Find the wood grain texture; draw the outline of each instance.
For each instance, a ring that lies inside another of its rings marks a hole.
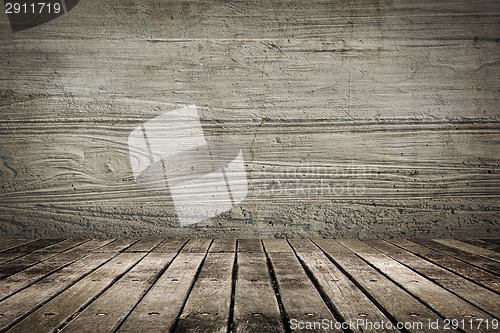
[[[209,252],[206,258],[179,317],[175,330],[179,332],[196,332],[201,333],[206,332],[223,333],[228,331],[231,307],[232,283],[232,275],[235,257],[235,253],[213,253]]]
[[[0,285],[0,331],[71,332],[250,332],[255,333],[304,331],[389,332],[458,332],[444,327],[446,320],[459,319],[459,332],[497,332],[495,319],[499,317],[499,293],[490,287],[500,282],[498,275],[487,281],[476,272],[486,272],[461,260],[460,254],[469,255],[466,251],[454,253],[456,258],[406,240],[298,239],[232,239],[108,240],[93,239],[82,242],[64,240],[49,248],[61,251],[50,258],[3,279]],[[463,264],[451,264],[442,258],[452,258]],[[36,246],[26,256],[41,252]],[[132,244],[138,244],[132,252],[125,251]],[[435,252],[444,257],[438,257],[428,254]]]
[[[34,240],[13,239],[2,239],[1,243],[0,244],[0,252],[1,252],[17,247],[30,242],[33,242]]]
[[[27,251],[34,251],[30,253],[16,252],[11,253],[18,258],[0,265],[0,279],[3,279],[7,277],[31,266],[48,259],[56,255],[58,253],[44,252],[37,252],[34,250],[40,249],[44,247],[59,242],[52,240],[41,240],[25,245]],[[8,251],[3,253],[6,253],[4,254],[8,255]]]
[[[500,252],[500,245],[494,243],[479,239],[461,239],[461,241],[480,247],[493,251],[498,252]]]
[[[407,240],[390,240],[390,242],[419,256],[442,267],[471,280],[476,283],[481,285],[497,293],[500,293],[500,283],[498,280],[498,276],[487,271],[479,268],[461,260],[453,257],[447,254],[441,253]]]
[[[344,274],[309,240],[303,240],[307,242],[318,249],[314,252],[310,246],[298,242],[290,241],[299,258],[311,273],[323,292],[328,298],[335,308],[343,322],[355,322],[359,320],[366,320],[372,322],[391,322],[356,285]],[[354,332],[400,332],[395,327],[389,328],[358,327],[350,329]]]
[[[24,317],[55,296],[62,292],[98,267],[113,258],[116,254],[104,253],[97,253],[86,257],[68,266],[33,285],[11,296],[0,303],[0,310],[3,316],[0,316],[0,329],[5,330],[21,320]]]
[[[449,256],[459,259],[484,270],[488,271],[493,274],[500,276],[500,263],[498,262],[470,252],[459,249],[446,245],[440,243],[432,240],[427,240],[424,239],[420,240],[412,240],[416,243],[438,251]]]
[[[364,241],[371,246],[393,258],[439,285],[471,303],[484,311],[497,318],[500,318],[500,295],[480,286],[445,269],[440,267],[385,241],[381,240]]]
[[[401,287],[423,303],[427,305],[443,317],[451,320],[455,319],[460,320],[470,318],[484,318],[489,321],[493,320],[496,318],[481,310],[447,290],[435,284],[426,278],[381,252],[366,244],[359,240],[341,240],[342,244],[358,254],[363,259],[391,279]],[[465,332],[492,333],[498,329],[481,327],[468,327],[463,329]]]
[[[126,317],[141,298],[156,280],[158,276],[171,261],[175,255],[174,253],[150,253],[120,279],[116,282],[73,320],[60,331],[65,332],[113,332]]]
[[[50,274],[65,267],[78,260],[88,255],[91,251],[95,252],[102,246],[106,245],[109,241],[97,240],[90,240],[78,246],[68,250],[58,255],[53,256],[44,261],[24,269],[17,273],[5,278],[0,287],[0,299],[3,299],[12,294],[28,286]]]
[[[497,252],[472,245],[458,240],[446,239],[435,239],[435,241],[448,246],[456,248],[460,250],[472,253],[495,261],[500,262],[500,256]]]
[[[272,271],[274,275],[285,314],[286,322],[290,327],[296,322],[302,322],[317,323],[325,320],[334,325],[337,320],[323,300],[319,292],[315,287],[312,281],[308,279],[307,275],[294,253],[281,251],[266,253],[272,266]],[[318,330],[318,326],[314,327],[312,323],[303,327],[303,332],[314,332]],[[329,331],[336,332],[340,332],[340,329],[334,327]],[[266,252],[268,251],[265,245],[264,245]]]
[[[8,263],[11,264],[16,259],[22,260],[22,258],[28,254],[32,254],[30,252],[42,249],[49,246],[54,243],[54,241],[46,240],[35,240],[31,241],[15,243],[15,244],[19,244],[14,246],[14,244],[10,242],[5,245],[10,248],[0,253],[0,267],[6,267],[2,264]],[[38,253],[36,255],[42,255],[44,254]],[[56,242],[54,245],[58,243]]]
[[[427,307],[405,290],[399,286],[386,276],[364,261],[353,252],[335,241],[321,239],[313,241],[321,248],[322,248],[330,259],[342,268],[345,273],[366,293],[371,296],[372,301],[385,310],[385,314],[391,317],[391,321],[401,322],[402,323],[419,321],[421,322],[436,321],[440,322],[439,327],[443,327],[444,323],[441,317],[432,310]],[[414,326],[407,330],[410,332],[429,332],[428,327],[422,327]]]
[[[164,332],[172,330],[176,323],[178,317],[191,290],[192,285],[196,279],[197,274],[205,258],[206,253],[191,253],[181,252],[173,261],[164,273],[160,277],[146,295],[145,295],[118,329],[118,332],[136,332],[139,330],[151,332]]]
[[[62,325],[83,307],[85,306],[131,268],[146,255],[143,253],[122,253],[117,256],[81,280],[35,311],[9,331],[13,332],[24,332],[28,331],[37,332],[43,332],[54,331]]]
[[[232,330],[237,333],[250,332],[271,332],[276,333],[285,331],[276,295],[272,285],[270,274],[267,266],[265,254],[261,251],[238,252],[237,257],[237,271],[235,287],[234,304],[234,316],[232,324]]]
[[[499,214],[500,181],[498,175],[500,153],[498,101],[500,6],[496,0],[437,2],[426,0],[398,3],[390,1],[243,1],[221,2],[92,0],[79,3],[71,12],[41,26],[18,33],[12,33],[6,15],[0,15],[0,237],[145,237],[160,238],[223,237],[227,238],[298,237],[483,237],[500,235]],[[224,214],[188,228],[181,228],[168,191],[140,189],[133,179],[126,138],[137,125],[187,103],[198,105],[206,139],[230,141],[241,146],[249,187],[248,198]]]

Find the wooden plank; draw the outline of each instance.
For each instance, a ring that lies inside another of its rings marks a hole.
[[[61,331],[64,332],[113,332],[126,317],[153,283],[155,282],[159,275],[175,256],[175,253],[150,253],[93,302],[66,325]]]
[[[36,241],[29,242],[12,248],[1,253],[0,254],[0,265],[5,263],[21,257],[25,255],[50,245],[59,242],[54,240],[34,240]]]
[[[60,253],[66,251],[79,245],[89,240],[66,239],[68,240],[63,240],[54,244],[44,247],[34,251],[35,252],[57,253]]]
[[[188,297],[186,303],[178,320],[175,330],[179,332],[227,332],[229,324],[229,320],[232,290],[232,274],[234,265],[235,253],[213,253],[209,252],[204,262],[200,272]]]
[[[61,254],[52,257],[40,263],[34,265],[24,270],[5,278],[0,286],[0,300],[1,300],[18,291],[32,284],[59,269],[66,266],[88,254],[98,248],[105,245],[111,241],[108,240],[90,240],[72,249],[66,251]]]
[[[32,242],[36,241],[35,240],[23,239],[2,239],[0,243],[0,252],[2,252],[19,246]]]
[[[336,323],[336,319],[322,299],[312,282],[308,277],[287,241],[283,239],[267,239],[263,241],[265,251],[272,268],[272,273],[278,288],[281,301],[284,309],[286,321],[289,329],[301,322],[308,323],[304,330],[306,332],[311,332],[319,329],[313,323],[323,320],[327,320]],[[331,331],[338,331],[334,329]]]
[[[415,255],[394,245],[382,240],[364,241],[369,245],[384,253],[417,272],[444,288],[474,305],[493,316],[499,318],[500,316],[500,295],[497,294],[468,280],[445,269]]]
[[[310,272],[323,292],[328,298],[330,302],[335,308],[340,317],[342,322],[355,322],[366,320],[375,323],[390,322],[390,319],[386,317],[360,289],[347,277],[309,240],[289,240],[292,246],[300,259]],[[351,328],[351,332],[400,332],[395,328],[390,329],[386,327],[378,328],[371,327],[367,325],[359,325]],[[308,242],[318,250],[314,251],[310,245],[306,245]]]
[[[500,245],[494,243],[479,239],[461,239],[461,241],[480,247],[496,252],[500,252]]]
[[[351,251],[336,241],[318,239],[313,241],[328,255],[328,257],[341,267],[344,273],[361,288],[367,294],[371,296],[371,300],[376,303],[379,308],[384,310],[386,315],[391,317],[393,323],[416,323],[438,322],[440,327],[444,326],[444,322],[441,317],[424,305],[405,290],[401,288],[368,264]],[[429,329],[422,325],[421,327],[414,326],[407,329],[408,332],[429,332]],[[455,330],[450,330],[450,332],[458,332]]]
[[[112,253],[121,252],[127,249],[132,245],[137,242],[137,240],[131,239],[116,239],[102,247],[98,247],[92,252],[105,252]]]
[[[489,238],[485,239],[482,240],[495,244],[500,245],[500,238]]]
[[[490,250],[479,247],[456,240],[452,239],[434,239],[434,241],[454,248],[480,256],[499,262],[500,262],[500,253],[495,252]],[[500,273],[500,265],[499,269],[498,273]]]
[[[471,318],[479,318],[489,322],[496,318],[479,309],[422,276],[388,256],[359,240],[351,239],[349,240],[338,240],[341,244],[347,247],[379,270],[415,297],[446,318],[451,320],[455,319],[461,321],[462,319],[467,320]],[[470,327],[461,328],[466,332],[497,332],[497,330],[490,327],[477,327],[477,324]]]
[[[237,333],[256,332],[285,332],[283,322],[275,293],[271,282],[271,278],[268,269],[265,255],[261,249],[259,252],[257,244],[262,244],[258,241],[252,240],[243,242],[243,248],[250,251],[238,251],[237,256],[237,276],[235,288],[234,305],[234,314],[232,326],[233,331]],[[238,240],[238,248],[239,250],[243,240]]]
[[[13,252],[14,256],[18,256],[17,258],[0,265],[0,279],[3,279],[7,277],[54,256],[57,255],[57,252],[45,252],[35,251],[61,241],[57,240],[38,240],[38,241],[24,245],[13,250],[24,248],[29,253],[25,254],[24,252]],[[8,255],[9,251],[5,252],[5,254]]]
[[[94,253],[54,273],[31,286],[15,294],[0,302],[0,313],[4,316],[0,316],[0,330],[2,331],[12,326],[24,317],[52,298],[66,289],[104,263],[112,258],[117,254],[105,253]]]
[[[303,253],[308,252],[322,252],[311,240],[307,239],[289,239],[288,241],[290,245],[291,245],[295,252],[299,252]]]
[[[207,253],[192,253],[180,252],[167,269],[142,299],[119,328],[117,332],[126,332],[135,333],[139,331],[146,332],[170,332],[174,326],[196,277],[198,271]]]
[[[500,293],[500,284],[497,276],[463,261],[437,251],[407,240],[399,239],[392,239],[388,241],[419,256],[453,272],[489,289],[497,293]]]
[[[46,332],[55,330],[73,315],[83,308],[117,279],[126,272],[146,255],[140,252],[138,253],[122,253],[117,256],[78,282],[32,313],[27,317],[10,329],[11,332]]]
[[[125,250],[124,252],[148,252],[152,250],[164,240],[162,239],[141,239]]]
[[[177,252],[187,243],[187,240],[183,239],[167,239],[164,241],[152,250],[152,252],[160,253]]]
[[[84,241],[65,240],[45,247],[43,247],[33,251],[34,252],[40,252],[57,253],[61,252],[78,244]],[[25,253],[12,252],[8,251],[3,254],[3,257],[0,253],[0,264],[6,263],[18,258],[21,258]]]
[[[324,320],[335,323],[337,322],[336,318],[332,314],[299,262],[297,258],[293,252],[269,252],[267,254],[272,266],[273,271],[275,276],[282,304],[285,312],[288,325],[292,329],[297,325],[302,322],[306,325],[302,331],[305,332],[317,332],[320,327],[314,325],[315,322],[320,322]],[[341,330],[332,329],[331,332],[341,332]],[[267,251],[267,247],[264,242],[265,251]]]
[[[41,239],[18,246],[7,251],[5,251],[1,254],[10,253],[20,253],[27,254],[44,248],[60,242],[63,241],[60,239]]]
[[[236,239],[214,239],[210,247],[209,252],[217,253],[226,252],[235,252],[236,250],[236,243],[237,243]]]
[[[212,240],[208,239],[190,239],[184,246],[181,250],[181,252],[188,253],[206,253],[212,242]]]
[[[465,251],[455,248],[431,240],[421,239],[416,240],[411,240],[416,243],[438,251],[473,265],[497,275],[500,275],[500,264],[497,262],[487,258]]]
[[[258,253],[263,252],[262,241],[259,239],[239,239],[238,242],[238,247],[237,251],[238,253],[243,252],[256,252]]]
[[[263,239],[263,243],[265,250],[265,252],[269,253],[274,252],[278,253],[279,252],[284,252],[293,253],[292,249],[289,245],[286,239]]]

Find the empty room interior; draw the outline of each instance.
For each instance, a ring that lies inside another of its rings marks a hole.
[[[494,0],[430,1],[352,0],[2,0],[0,24],[0,332],[225,332],[229,333],[308,332],[442,332],[479,333],[500,332],[500,2]]]

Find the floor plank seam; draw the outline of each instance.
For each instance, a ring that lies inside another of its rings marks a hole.
[[[41,276],[41,277],[33,281],[29,284],[2,298],[0,298],[0,302],[18,293],[40,281],[57,272],[74,263],[75,262],[84,258],[92,253],[91,250],[84,255],[81,256],[81,257],[67,263],[61,266],[53,271]],[[62,252],[57,254],[53,257],[48,258],[47,260],[57,257],[63,254],[68,251],[72,250],[77,247],[83,245],[85,242],[78,244],[73,247],[66,250]],[[39,263],[33,265],[26,268],[27,269],[28,269],[42,263],[43,262],[39,262]],[[21,270],[21,271],[6,277],[4,278],[7,278],[16,274],[19,273],[23,272],[25,270]]]
[[[22,261],[30,258],[29,256],[35,253],[40,253],[39,249],[40,250],[44,248],[58,243],[62,241],[61,241],[46,245],[36,249],[28,252],[24,252],[19,256],[0,264],[0,277],[0,281],[10,276],[20,272],[28,268],[41,263],[57,255],[52,256],[48,256],[48,257],[29,264],[25,266],[21,265],[16,267],[14,271],[8,271],[9,265],[10,265],[17,260]],[[2,272],[7,266],[7,273],[1,273]],[[32,242],[28,244],[33,244]],[[28,245],[27,243],[23,245]]]
[[[474,260],[467,260],[461,257],[457,254],[453,254],[445,253],[449,251],[445,251],[442,247],[445,247],[445,245],[437,243],[435,247],[428,246],[428,244],[427,243],[423,243],[419,241],[416,241],[416,243],[425,247],[433,251],[449,256],[466,263],[482,270],[498,276],[500,276],[500,272],[483,267],[479,266],[474,262],[470,262]],[[454,250],[450,248],[450,252]],[[483,258],[489,260],[491,260],[487,258]],[[441,247],[441,249],[438,248]],[[439,246],[442,245],[444,246]]]
[[[347,271],[330,256],[327,251],[326,251],[319,246],[319,244],[315,243],[314,240],[311,240],[322,252],[330,261],[334,265],[340,270],[342,274],[343,274],[371,301],[391,322],[395,327],[399,321],[381,305],[359,282]],[[403,328],[399,331],[402,333],[409,333],[409,331]]]
[[[141,240],[139,239],[136,240],[136,241],[130,244],[124,248],[117,252],[122,253],[123,253],[127,251],[127,250],[133,246],[138,242]],[[113,241],[115,242],[118,240]]]
[[[415,299],[432,312],[436,314],[438,316],[443,320],[447,319],[447,317],[436,309],[435,309],[417,295],[416,295],[412,292],[408,290],[402,285],[386,274],[374,265],[370,263],[370,262],[366,260],[357,253],[349,249],[349,248],[342,244],[347,249],[352,252],[359,258],[365,262],[368,265],[374,269],[397,287],[401,289]],[[462,333],[467,333],[467,332],[459,328],[460,329],[456,330]],[[435,282],[430,281],[433,283]]]
[[[500,291],[494,289],[487,285],[481,283],[466,275],[459,271],[451,269],[439,261],[431,258],[426,257],[426,256],[401,246],[396,243],[386,240],[391,244],[392,244],[417,256],[422,259],[434,264],[465,279],[491,291],[499,295],[500,295]],[[461,261],[464,265],[470,266],[479,271],[487,273],[487,271],[482,269],[483,268],[477,267],[472,265],[467,262]]]
[[[127,314],[121,321],[114,330],[113,333],[115,333],[119,331],[121,327],[126,321],[133,312],[156,283],[167,270],[178,256],[184,246],[186,245],[187,241],[178,249],[178,250],[176,254],[170,261],[159,273],[155,279],[150,285],[143,293],[136,303]],[[148,253],[152,253],[154,252],[150,252]]]
[[[119,255],[117,252],[116,255],[110,258],[99,265],[90,271],[85,273],[79,278],[71,283],[64,289],[56,293],[47,299],[42,302],[38,304],[32,309],[26,313],[16,320],[15,320],[6,327],[5,331],[9,330],[16,325],[21,322],[33,313],[42,307],[50,302],[57,297],[76,284],[109,262]]]
[[[55,332],[59,332],[81,313],[93,303],[97,299],[102,295],[118,281],[137,265],[146,257],[148,253],[144,251],[144,255],[136,262],[132,265],[124,272],[114,277],[112,281],[104,288],[85,304],[80,307],[74,314],[65,320],[62,324],[58,326]]]
[[[228,323],[228,327],[227,331],[230,333],[234,332],[234,312],[235,300],[236,284],[238,272],[238,240],[236,240],[235,249],[234,253],[235,253],[233,265],[232,275],[231,288],[231,296],[229,312]]]
[[[481,311],[483,311],[491,316],[496,318],[496,316],[488,311],[480,307],[466,299],[465,297],[454,291],[449,289],[449,288],[434,279],[427,276],[408,265],[399,260],[391,255],[380,250],[376,248],[372,247],[373,248],[377,250],[386,255],[397,262],[413,272],[426,279],[450,293],[468,303],[472,306],[480,310]],[[459,277],[458,275],[453,272],[447,271],[449,272]],[[484,288],[483,286],[478,285],[479,287]],[[372,245],[366,244],[370,246]]]
[[[459,242],[450,239],[434,244],[432,240],[384,239],[371,240],[349,239],[330,240],[294,239],[271,240],[256,239],[254,243],[236,239],[228,241],[214,239],[164,240],[153,246],[153,241],[96,239],[84,246],[87,241],[67,240],[40,248],[41,243],[25,248],[34,254],[18,264],[22,269],[8,276],[2,289],[0,331],[26,331],[30,326],[35,331],[44,327],[49,332],[74,331],[76,327],[112,332],[133,331],[145,323],[142,316],[148,321],[151,329],[163,323],[163,317],[148,317],[148,311],[170,310],[164,331],[179,332],[192,329],[198,331],[212,327],[219,332],[260,332],[276,328],[278,332],[294,333],[291,317],[306,322],[318,322],[318,318],[330,318],[332,322],[345,323],[362,316],[391,323],[395,329],[400,323],[438,321],[440,330],[446,320],[465,318],[466,323],[478,320],[496,320],[500,318],[498,274],[491,274],[498,251],[476,239]],[[252,322],[254,312],[273,313],[272,325],[265,328],[257,319],[247,326],[247,314]],[[155,299],[172,293],[163,291],[173,288],[171,281],[184,281],[181,293],[162,301]],[[453,332],[497,332],[489,328],[475,328],[463,326]],[[265,281],[268,286],[245,299],[247,292],[259,286],[250,281]],[[274,302],[274,311],[263,311],[263,295]],[[121,256],[137,242],[142,242],[124,263]],[[247,256],[239,249],[253,249],[260,245],[259,256]],[[144,281],[131,299],[128,295],[135,286],[126,281]],[[96,315],[111,315],[103,327]],[[212,312],[216,326],[202,320]],[[342,326],[342,332],[353,333],[355,328]],[[53,255],[45,260],[33,263],[44,256],[41,252]],[[246,288],[238,289],[238,281],[245,281]],[[223,268],[223,284],[216,283]],[[408,333],[414,330],[402,328],[398,332]],[[146,271],[142,268],[153,264],[154,269]],[[255,273],[256,263],[260,263],[259,274]],[[173,279],[189,275],[189,280]],[[475,258],[482,261],[475,265],[471,264]],[[481,245],[492,252],[481,251]],[[207,302],[209,295],[218,295]],[[251,303],[256,307],[248,310]],[[485,252],[490,258],[480,255]]]
[[[266,262],[271,280],[271,282],[278,305],[285,333],[290,333],[292,332],[289,325],[289,319],[287,314],[284,308],[283,302],[280,295],[279,287],[276,275],[267,251],[266,250],[264,242],[261,239],[262,248],[266,258]]]
[[[177,315],[174,323],[172,327],[171,332],[176,332],[177,328],[179,324],[180,317],[183,312],[184,309],[194,287],[200,273],[208,255],[210,248],[211,247],[213,243],[213,238],[210,244],[206,250],[205,254],[199,266],[198,267],[196,272],[192,283],[189,289],[181,307],[178,314]]]
[[[69,262],[60,267],[55,270],[44,275],[38,279],[16,291],[12,293],[7,296],[3,297],[0,301],[1,302],[10,297],[30,287],[36,283],[58,272],[76,262],[85,258],[89,256],[93,252],[90,252],[86,254],[79,258]],[[32,267],[36,265],[31,266]],[[18,272],[19,273],[23,271]]]
[[[320,285],[318,281],[313,274],[306,265],[305,263],[297,253],[296,249],[292,245],[287,239],[288,243],[292,249],[294,254],[298,260],[306,274],[311,281],[321,297],[323,301],[326,305],[336,320],[341,323],[346,322],[345,318],[341,314],[335,305],[331,301],[328,297],[326,293]],[[344,329],[344,332],[349,333],[353,333],[352,329],[346,328],[348,329]]]

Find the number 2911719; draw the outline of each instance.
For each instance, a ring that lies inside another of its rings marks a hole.
[[[59,14],[62,9],[60,3],[50,3],[40,2],[36,3],[32,2],[28,3],[18,2],[6,2],[5,5],[7,14]]]

